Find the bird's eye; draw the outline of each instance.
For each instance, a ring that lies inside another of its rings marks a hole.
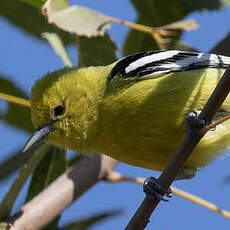
[[[65,109],[64,105],[59,105],[55,107],[54,110],[54,114],[55,116],[59,116],[63,114],[65,110]]]

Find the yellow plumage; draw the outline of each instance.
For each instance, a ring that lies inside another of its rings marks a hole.
[[[32,89],[31,99],[32,119],[36,128],[46,124],[53,120],[52,131],[48,134],[47,139],[54,144],[75,150],[87,153],[96,151],[132,165],[157,170],[163,170],[185,136],[186,130],[186,115],[191,110],[201,110],[224,72],[226,68],[202,68],[156,75],[152,74],[139,77],[122,77],[118,74],[111,78],[111,72],[119,61],[108,66],[93,67],[78,69],[65,69],[48,74],[37,82]],[[195,151],[185,164],[185,171],[194,172],[198,168],[205,166],[216,156],[224,152],[228,146],[230,135],[229,129],[230,121],[226,121],[225,123],[217,127],[215,131],[208,132],[202,140]],[[223,105],[222,109],[230,112],[230,96]],[[61,106],[65,109],[62,114],[56,116],[54,111],[57,106]]]

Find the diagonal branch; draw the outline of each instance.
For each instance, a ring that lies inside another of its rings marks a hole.
[[[36,230],[40,229],[46,225],[57,216],[77,199],[85,192],[91,187],[99,181],[105,178],[109,172],[119,163],[115,160],[109,157],[95,155],[90,157],[86,157],[77,164],[72,168],[62,175],[38,195],[33,199],[23,206],[20,211],[10,218],[10,221],[12,224],[11,230]]]
[[[158,183],[163,187],[165,192],[170,186],[179,172],[183,167],[184,164],[199,142],[205,133],[200,132],[196,136],[189,134],[187,134],[184,140],[175,154],[169,163],[158,179]],[[229,66],[222,77],[202,111],[199,117],[203,119],[208,122],[211,122],[216,113],[220,108],[225,99],[230,91],[230,66]],[[125,230],[141,230],[145,228],[149,221],[149,219],[155,209],[159,203],[159,200],[152,200],[146,196],[134,215],[128,224]]]

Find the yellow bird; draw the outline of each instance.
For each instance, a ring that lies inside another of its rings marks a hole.
[[[152,51],[131,55],[106,66],[91,67],[78,69],[74,68],[67,68],[49,73],[35,83],[31,95],[31,107],[33,124],[37,130],[25,147],[24,152],[35,143],[44,138],[55,145],[86,153],[96,152],[110,156],[120,161],[133,165],[145,168],[162,171],[182,141],[186,133],[186,117],[189,111],[202,109],[226,68],[230,63],[230,57],[210,54],[172,50],[167,51]],[[181,178],[190,178],[195,175],[196,170],[208,164],[217,156],[225,152],[229,145],[230,140],[230,121],[226,121],[214,130],[207,133],[201,141],[184,166]],[[219,117],[230,111],[230,97],[228,97],[218,114]]]

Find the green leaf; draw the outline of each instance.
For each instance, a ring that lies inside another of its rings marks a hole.
[[[46,2],[48,1],[46,0],[20,0],[38,9],[42,9],[41,8],[45,3]],[[58,9],[63,9],[63,6],[67,6],[68,4],[68,0],[54,0],[55,4],[56,7],[57,5]]]
[[[69,67],[72,67],[73,65],[69,56],[68,55],[68,54],[61,39],[58,35],[59,34],[53,33],[49,33],[47,32],[42,34],[42,37],[46,39],[52,47],[56,53],[58,55],[59,55],[65,65]]]
[[[223,9],[229,6],[230,4],[230,0],[201,0],[197,1],[185,0],[180,0],[180,4],[182,11],[186,14],[190,13],[194,11],[207,10],[214,10]]]
[[[25,183],[29,176],[35,169],[41,160],[49,150],[51,148],[47,145],[44,145],[44,146],[35,152],[33,156],[30,160],[21,170],[19,174],[14,181],[9,190],[4,197],[0,205],[0,219],[3,220],[9,216],[10,214],[15,201],[18,195]]]
[[[34,7],[35,8],[40,9],[45,2],[47,0],[20,0]]]
[[[30,150],[25,152],[21,152],[15,151],[15,153],[13,154],[5,154],[6,156],[10,155],[10,157],[6,159],[2,159],[0,163],[0,180],[6,179],[9,176],[18,169],[22,167],[32,156],[34,153],[34,151]]]
[[[106,29],[107,29],[111,26],[108,22],[108,18],[104,15],[94,10],[85,7],[77,6],[72,6],[59,10],[61,8],[55,6],[58,1],[52,0],[48,0],[46,4],[43,7],[48,17],[48,22],[53,23],[59,28],[71,33],[74,33],[78,35],[83,35],[89,37],[93,36],[104,35]]]
[[[64,44],[74,43],[74,37],[70,34],[63,31],[57,28],[53,25],[48,24],[47,20],[43,17],[39,11],[39,10],[28,4],[18,0],[0,0],[0,15],[26,33],[32,35],[36,38],[40,40],[44,40],[41,36],[42,33],[47,32],[51,32],[56,33],[60,36],[63,41]],[[34,2],[34,4],[38,4],[35,2],[38,2],[39,7],[37,8],[40,8],[41,2],[44,2],[44,0],[39,0],[35,1],[31,0],[27,0],[27,2]]]
[[[87,66],[91,66],[106,65],[111,63],[116,60],[116,53],[115,55],[116,49],[117,49],[115,44],[107,34],[105,36],[101,37],[102,36],[87,38],[89,37],[82,36],[78,37],[77,42],[78,46],[79,64],[80,67]]]
[[[70,167],[76,164],[85,157],[81,154],[79,152],[76,156],[69,160],[68,161],[68,166]]]
[[[46,230],[58,230],[58,223],[61,217],[60,215],[54,219],[44,227],[41,229]]]
[[[172,48],[173,49],[178,50],[191,51],[198,52],[198,50],[181,41],[179,40],[175,42]]]
[[[31,121],[30,108],[28,107],[24,107],[15,103],[7,102],[8,104],[8,108],[6,113],[3,113],[0,109],[0,120],[4,121],[8,124],[24,130],[28,132],[32,132],[33,128],[32,122]],[[13,96],[16,96],[20,98],[27,98],[26,94],[21,90],[15,86],[12,82],[1,76],[0,79],[0,92],[9,94]]]
[[[66,171],[68,164],[67,165],[66,153],[65,149],[61,149],[57,147],[53,146],[51,146],[49,151],[44,157],[39,164],[33,174],[33,175],[27,195],[26,200],[26,202],[30,200],[37,195],[46,187],[59,176]],[[53,220],[50,224],[43,229],[47,229],[45,230],[53,229],[51,230],[57,229],[60,216],[59,216]]]
[[[173,23],[182,20],[185,16],[194,11],[202,10],[221,9],[230,5],[230,0],[209,0],[211,1],[203,0],[196,1],[186,0],[166,0],[162,1],[150,0],[141,1],[137,0],[131,0],[138,13],[137,23],[154,27],[157,27]],[[124,54],[127,55],[134,53],[150,50],[155,50],[160,48],[152,37],[148,34],[139,31],[131,30],[128,35],[125,42],[123,49]],[[176,45],[175,43],[179,40],[181,33],[177,32],[174,37],[165,37],[171,41],[167,45],[167,49],[173,49]]]
[[[59,230],[84,230],[88,229],[93,225],[107,218],[113,217],[117,215],[121,214],[121,211],[113,211],[111,212],[107,212],[100,214],[95,215],[88,218],[83,219],[76,221],[78,222],[72,223],[62,228],[59,228]]]
[[[215,45],[209,52],[210,53],[219,54],[227,56],[230,56],[230,49],[229,45],[230,39],[230,34],[228,33],[223,39],[216,44]]]
[[[169,24],[173,22],[181,20],[183,18],[183,14],[180,9],[177,1],[171,0],[158,1],[148,0],[142,1],[136,0],[132,0],[132,2],[138,12],[138,16],[137,23],[153,27],[157,27]],[[131,30],[128,35],[125,42],[123,49],[124,54],[127,55],[135,53],[140,52],[151,50],[155,50],[160,48],[155,41],[152,36],[146,33],[134,30]],[[173,44],[179,37],[181,33],[177,33],[177,35],[172,38],[170,44],[168,48],[173,45]]]
[[[64,172],[67,168],[67,164],[66,153],[65,149],[61,149],[57,147],[51,145],[48,152],[45,156],[41,161],[34,172],[30,185],[27,195],[26,201],[30,200],[38,194],[53,181]]]

